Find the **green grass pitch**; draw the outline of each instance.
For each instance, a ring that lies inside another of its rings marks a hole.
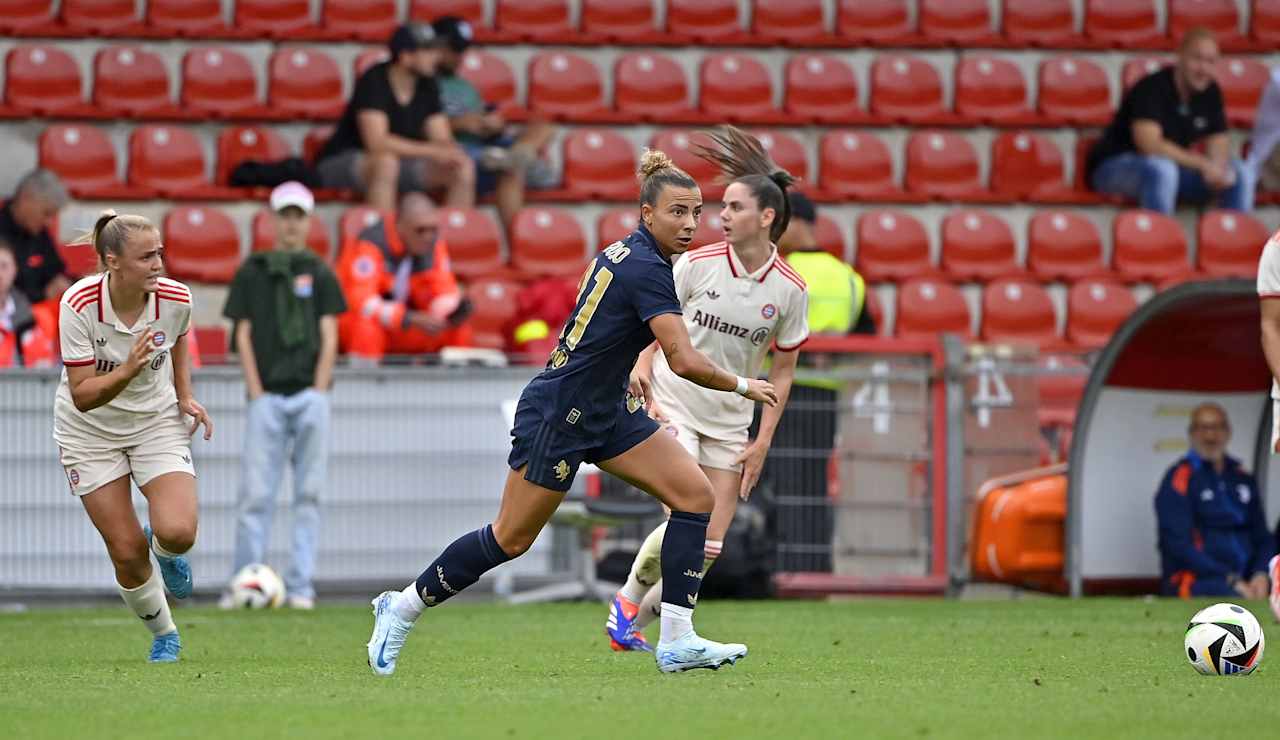
[[[1280,734],[1280,665],[1267,660],[1249,677],[1201,677],[1188,665],[1181,648],[1186,621],[1207,602],[1030,599],[1010,601],[705,602],[698,612],[698,629],[709,638],[747,642],[749,658],[730,669],[659,675],[649,655],[611,653],[602,632],[605,607],[581,604],[514,607],[480,603],[453,604],[429,611],[414,629],[394,677],[375,678],[366,667],[364,647],[372,622],[368,607],[326,607],[313,612],[223,612],[202,608],[176,611],[185,649],[179,665],[146,665],[149,635],[122,607],[0,614],[0,738],[444,738],[845,738],[1185,738],[1274,737]],[[1264,602],[1248,603],[1273,640],[1280,637]]]

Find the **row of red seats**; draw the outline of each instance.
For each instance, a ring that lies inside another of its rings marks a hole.
[[[995,32],[988,0],[838,0],[833,34],[824,24],[824,0],[752,0],[749,29],[740,17],[738,0],[665,0],[665,25],[659,29],[653,0],[581,0],[580,24],[573,23],[569,0],[495,0],[494,26],[485,25],[484,0],[410,0],[407,17],[426,21],[445,14],[463,16],[477,25],[479,41],[493,43],[680,45],[938,46],[942,45],[1089,48],[1125,47],[1170,48],[1187,28],[1209,26],[1230,46],[1271,46],[1280,36],[1280,4],[1273,0],[1252,0],[1249,37],[1240,36],[1237,0],[1166,0],[1167,34],[1159,28],[1156,0],[1086,0],[1082,34],[1077,32],[1072,0],[1003,0],[999,33]],[[317,23],[308,0],[236,0],[233,23],[227,24],[220,0],[147,0],[145,14],[139,17],[134,0],[63,0],[55,17],[53,0],[11,0],[0,6],[0,32],[32,36],[44,35],[302,39],[311,40],[384,40],[400,20],[396,0],[323,0]]]
[[[485,99],[518,117],[527,112],[573,121],[612,123],[647,121],[702,123],[735,122],[766,124],[901,123],[915,125],[1094,125],[1107,123],[1113,112],[1110,80],[1101,66],[1085,57],[1061,56],[1042,60],[1038,74],[1038,97],[1032,106],[1022,70],[1007,58],[976,54],[963,56],[954,67],[954,106],[947,107],[940,73],[928,60],[908,54],[886,53],[871,62],[869,108],[861,107],[855,70],[845,61],[831,54],[795,54],[786,63],[784,102],[776,107],[771,73],[755,56],[738,53],[708,54],[700,62],[698,99],[691,105],[685,70],[671,57],[651,52],[624,54],[613,66],[613,105],[606,102],[602,72],[586,57],[562,51],[540,52],[528,61],[527,111],[516,100],[517,83],[511,67],[498,55],[474,50],[465,57],[460,72],[478,87]],[[111,46],[95,53],[92,92],[86,104],[79,67],[69,54],[55,46],[17,46],[6,55],[6,83],[0,115],[172,119],[332,119],[339,114],[346,100],[339,66],[322,48],[277,48],[268,63],[265,105],[258,93],[257,71],[245,56],[231,47],[190,49],[183,57],[179,101],[171,99],[169,71],[160,55],[135,46]],[[1217,72],[1231,122],[1248,127],[1271,72],[1262,61],[1246,57],[1224,59]],[[1125,63],[1121,80],[1125,88],[1170,60],[1140,56]],[[354,60],[354,76],[387,56],[384,49],[369,49]]]
[[[1019,261],[1014,233],[1003,219],[990,212],[962,209],[944,216],[940,228],[941,260],[933,262],[929,237],[919,219],[901,211],[875,210],[861,213],[855,228],[857,244],[855,266],[870,282],[899,282],[932,275],[950,281],[990,282],[1005,279],[1072,282],[1090,278],[1163,284],[1195,277],[1252,277],[1268,231],[1250,215],[1226,211],[1212,211],[1200,218],[1195,269],[1189,262],[1186,235],[1176,220],[1150,211],[1125,211],[1114,217],[1112,265],[1105,263],[1099,231],[1088,218],[1071,212],[1049,211],[1036,213],[1028,223],[1026,264]],[[450,246],[452,269],[465,278],[501,275],[517,278],[543,275],[573,278],[579,273],[592,248],[579,220],[567,209],[528,206],[516,216],[509,235],[510,257],[503,256],[503,241],[496,223],[480,209],[444,209],[441,215],[442,236]],[[231,217],[213,206],[179,206],[168,213],[162,223],[169,270],[176,278],[215,283],[228,283],[242,257],[240,234]],[[597,223],[597,245],[614,241],[636,227],[634,207],[602,213]],[[379,216],[367,207],[348,208],[339,221],[339,240],[348,241]],[[844,232],[832,220],[821,219],[817,237],[823,247],[845,260],[847,253]],[[334,252],[330,235],[319,218],[313,220],[308,242],[313,250],[328,259]],[[254,217],[252,251],[270,248],[274,237],[268,213]],[[694,239],[695,246],[722,240],[718,216],[705,216]],[[68,261],[90,270],[94,264],[91,249],[66,247]]]
[[[800,140],[782,131],[755,131],[775,162],[800,178],[807,193],[819,202],[841,202],[920,203],[933,200],[990,203],[1096,204],[1106,199],[1085,189],[1083,178],[1085,157],[1092,138],[1080,138],[1075,146],[1076,182],[1066,183],[1066,160],[1053,139],[1028,131],[1005,131],[991,142],[989,184],[984,181],[978,154],[967,136],[942,130],[923,130],[910,133],[905,144],[903,185],[895,180],[892,154],[884,141],[870,131],[829,130],[819,139],[816,174],[809,167],[809,153]],[[38,162],[59,174],[77,197],[119,199],[230,200],[261,197],[250,189],[228,187],[230,173],[244,160],[276,161],[294,154],[278,134],[266,127],[241,126],[224,129],[217,138],[214,175],[210,182],[202,142],[193,129],[180,126],[143,125],[130,132],[124,180],[119,177],[116,147],[103,131],[87,124],[57,124],[44,129],[38,141]],[[627,202],[637,198],[635,174],[639,152],[629,139],[608,130],[581,129],[570,132],[561,142],[563,177],[560,189],[530,192],[537,202],[570,202],[584,200]],[[723,191],[715,167],[691,150],[705,134],[676,130],[657,131],[648,144],[665,152],[700,183],[707,201],[719,200]],[[317,129],[306,136],[303,155],[309,161],[327,138],[330,129]],[[343,194],[324,192],[322,198],[340,198]]]

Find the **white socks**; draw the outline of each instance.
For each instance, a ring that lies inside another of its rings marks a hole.
[[[181,556],[181,553],[171,553],[162,547],[158,539],[153,532],[150,544],[151,548],[157,557],[172,559]]]
[[[412,582],[400,593],[400,597],[395,602],[392,608],[401,619],[413,624],[426,608],[425,604],[417,590],[416,582]]]
[[[117,584],[120,595],[128,607],[141,619],[153,635],[157,636],[178,631],[177,630],[164,594],[164,588],[157,568],[152,568],[151,575],[145,583],[135,589],[128,589]]]
[[[689,633],[693,631],[692,620],[693,609],[664,602],[661,605],[661,627],[659,643],[669,643],[679,639]]]

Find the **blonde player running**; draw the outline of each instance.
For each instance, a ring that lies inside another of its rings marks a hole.
[[[778,394],[778,404],[764,409],[758,438],[747,440],[754,405],[746,399],[708,392],[673,374],[663,355],[650,346],[637,360],[633,393],[644,396],[649,411],[697,460],[713,486],[715,502],[706,537],[703,574],[719,556],[739,498],[746,501],[756,483],[789,394],[799,348],[808,336],[806,287],[802,279],[782,260],[774,243],[785,230],[791,213],[786,191],[794,178],[774,165],[757,140],[731,127],[712,136],[718,149],[702,149],[697,153],[720,166],[728,185],[721,214],[726,241],[690,251],[674,267],[675,290],[684,310],[683,318],[695,347],[720,365],[746,378],[756,377],[772,344],[775,350],[769,379]],[[650,650],[642,629],[659,614],[662,545],[666,523],[651,532],[638,554],[627,581],[611,605],[605,629],[614,650]]]
[[[191,594],[191,570],[183,554],[193,546],[197,525],[196,486],[189,439],[202,424],[206,441],[212,437],[212,424],[205,409],[192,397],[187,339],[192,307],[190,291],[181,283],[163,278],[162,247],[158,230],[145,218],[106,211],[97,221],[89,238],[105,268],[102,273],[80,280],[64,293],[60,307],[61,352],[65,368],[54,401],[54,435],[72,493],[78,497],[106,545],[122,598],[153,634],[150,662],[177,662],[181,644],[164,595],[165,586],[178,599]],[[147,499],[151,526],[140,527],[131,501],[130,476]],[[156,554],[160,572],[151,567],[150,553]],[[188,427],[183,415],[194,417],[194,425]]]

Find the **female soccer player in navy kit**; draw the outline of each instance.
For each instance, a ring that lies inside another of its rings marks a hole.
[[[660,152],[646,151],[641,164],[641,225],[631,234],[598,253],[583,276],[576,305],[544,370],[528,384],[517,405],[508,475],[496,520],[456,540],[404,591],[386,591],[373,600],[375,622],[368,648],[368,663],[377,675],[391,675],[410,629],[426,607],[435,606],[476,582],[484,572],[527,551],[561,502],[582,462],[589,462],[657,497],[672,511],[662,548],[663,597],[660,639],[655,653],[659,671],[673,672],[732,664],[748,653],[745,645],[717,643],[697,636],[691,624],[701,582],[706,529],[713,506],[712,486],[694,459],[643,411],[643,400],[630,392],[637,355],[656,339],[674,373],[700,385],[773,405],[777,399],[771,383],[739,377],[716,366],[691,345],[673,283],[671,258],[689,249],[703,203],[697,183]]]

